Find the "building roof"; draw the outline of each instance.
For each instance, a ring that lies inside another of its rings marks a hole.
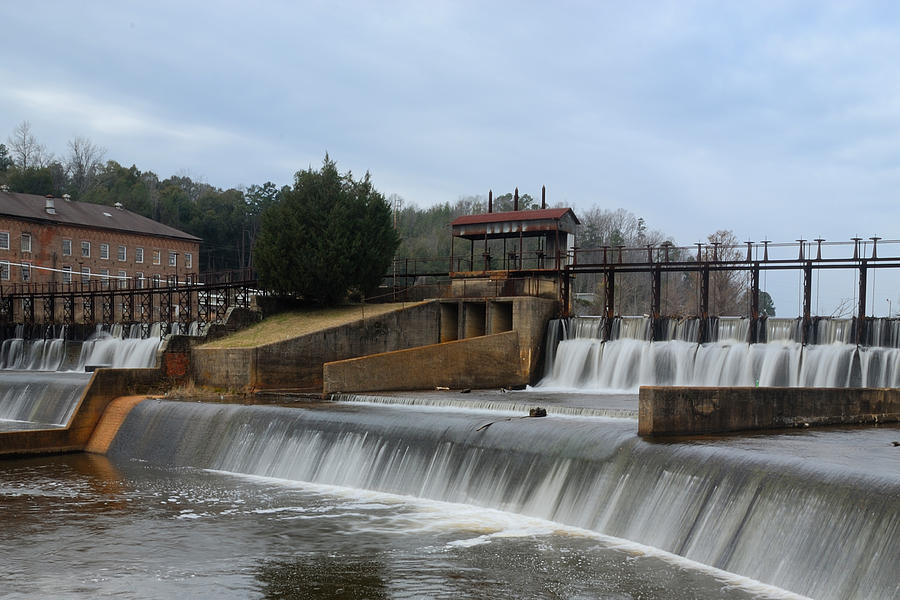
[[[91,228],[121,231],[136,234],[182,239],[190,241],[201,242],[200,238],[168,226],[124,209],[98,204],[66,200],[62,198],[53,198],[54,213],[47,213],[47,205],[49,198],[43,196],[0,191],[0,215],[59,225],[68,225]]]
[[[516,221],[549,220],[558,220],[570,212],[576,224],[580,223],[571,208],[554,208],[552,209],[542,209],[487,213],[474,215],[467,215],[459,217],[451,223],[452,226],[482,224]]]
[[[579,222],[571,208],[557,208],[551,209],[525,210],[462,216],[451,222],[452,236],[471,240],[484,238],[493,239],[519,237],[544,237],[561,233],[574,234]]]

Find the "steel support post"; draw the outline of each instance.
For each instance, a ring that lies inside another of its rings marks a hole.
[[[66,325],[70,325],[74,323],[75,319],[75,302],[74,295],[68,294],[63,296],[63,323]]]
[[[104,325],[110,326],[115,323],[114,306],[114,296],[111,294],[101,294],[102,312],[102,321]]]
[[[759,264],[757,261],[751,270],[751,293],[750,316],[751,320],[750,327],[750,343],[757,343],[759,340],[759,325],[760,317],[759,310],[760,288],[760,273]]]
[[[661,270],[659,265],[652,267],[651,276],[651,306],[650,310],[651,320],[651,340],[655,341],[661,338],[660,326],[661,310]]]
[[[122,319],[123,323],[132,323],[134,320],[134,300],[135,298],[133,290],[130,290],[126,293],[122,294]]]
[[[611,336],[613,320],[615,315],[615,270],[611,268],[606,270],[605,277],[605,305],[604,340],[609,340]]]
[[[27,296],[22,298],[23,317],[23,321],[27,324],[34,324],[34,303],[35,301],[34,296]]]
[[[94,297],[92,293],[82,296],[82,322],[85,324],[92,324],[95,322],[94,315]]]
[[[178,289],[179,321],[182,330],[181,332],[184,336],[189,329],[190,324],[192,320],[191,289],[186,286]]]
[[[7,296],[0,298],[0,321],[7,323],[14,321],[13,314],[13,297]]]
[[[865,259],[860,261],[859,272],[859,301],[856,328],[856,344],[862,344],[865,342],[866,326],[866,315],[865,311],[867,280],[867,262]]]
[[[43,304],[43,324],[51,324],[55,323],[55,296],[51,295],[48,295],[43,298],[42,306]]]
[[[700,283],[699,328],[699,334],[698,343],[706,343],[709,339],[709,279],[710,271],[708,265],[704,265],[700,270]]]
[[[165,334],[169,332],[169,324],[171,323],[172,309],[172,294],[170,289],[167,290],[159,294],[160,298],[160,311],[161,333]]]
[[[208,290],[198,291],[198,320],[201,325],[205,324],[209,322],[210,308],[210,294]]]
[[[148,290],[142,290],[140,293],[140,319],[139,317],[141,338],[145,339],[149,337],[152,320],[153,298],[152,292]]]
[[[811,298],[812,276],[812,263],[808,260],[803,267],[803,310],[802,321],[801,340],[803,344],[809,343],[811,335]]]

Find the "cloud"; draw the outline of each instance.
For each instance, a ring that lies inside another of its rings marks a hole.
[[[148,137],[201,146],[210,146],[241,142],[241,137],[230,132],[214,127],[173,122],[117,104],[63,89],[48,87],[33,87],[17,86],[0,93],[7,96],[9,102],[38,119],[51,117],[58,122],[78,123],[99,137]]]

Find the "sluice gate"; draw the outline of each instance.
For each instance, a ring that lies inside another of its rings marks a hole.
[[[690,275],[697,289],[698,342],[711,341],[709,329],[710,309],[710,277],[717,273],[746,272],[749,277],[749,314],[751,335],[758,331],[757,322],[764,317],[760,310],[760,274],[765,271],[802,271],[802,307],[800,337],[801,344],[810,341],[815,317],[811,314],[813,273],[820,270],[852,270],[858,273],[858,300],[854,322],[854,342],[860,344],[866,340],[868,274],[872,269],[900,268],[900,256],[878,256],[878,241],[882,242],[882,254],[886,244],[896,248],[897,241],[874,236],[867,239],[855,237],[849,242],[828,242],[821,238],[810,240],[799,239],[796,243],[746,242],[742,246],[697,243],[692,247],[677,247],[669,242],[637,248],[620,245],[595,248],[572,248],[570,261],[566,264],[561,293],[565,308],[570,306],[572,278],[580,274],[599,274],[603,276],[604,314],[608,329],[617,315],[616,298],[616,277],[620,274],[634,273],[645,274],[650,282],[648,313],[652,320],[651,339],[662,339],[663,329],[659,324],[662,318],[663,277],[672,274]],[[788,257],[769,257],[776,250]],[[830,250],[841,254],[837,256],[826,256]],[[609,338],[613,333],[607,329],[604,337]],[[750,342],[759,341],[751,337]]]

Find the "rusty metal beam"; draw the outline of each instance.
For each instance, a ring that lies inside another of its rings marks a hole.
[[[809,343],[809,339],[811,331],[811,298],[812,276],[812,261],[807,261],[803,268],[803,312],[802,317],[801,342],[804,344]]]
[[[866,325],[866,314],[865,310],[867,281],[867,260],[861,259],[859,267],[859,301],[856,325],[856,344],[863,344],[865,341]]]
[[[615,269],[608,269],[605,274],[605,306],[604,339],[609,340],[611,336],[613,320],[615,316]]]
[[[700,271],[700,292],[698,316],[699,316],[699,342],[704,343],[708,341],[709,329],[708,325],[709,313],[709,277],[710,271],[707,265],[704,264]]]

